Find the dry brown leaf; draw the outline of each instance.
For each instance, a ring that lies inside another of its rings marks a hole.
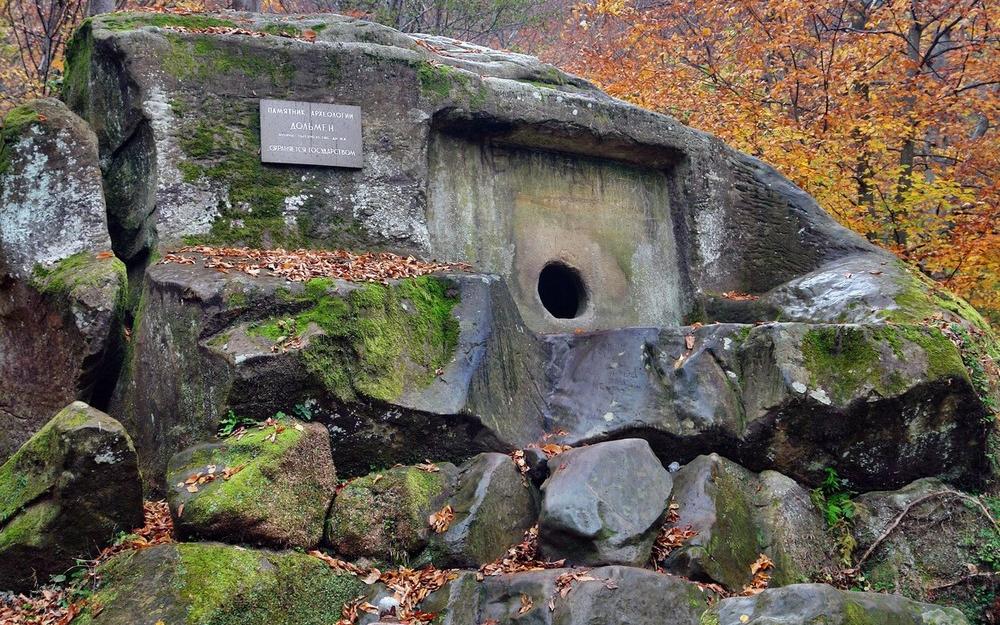
[[[728,291],[722,293],[722,297],[728,300],[735,301],[755,301],[760,299],[759,296],[736,291]]]
[[[686,335],[685,338],[685,345],[686,349],[690,351],[694,348],[695,342],[695,337],[692,335]]]
[[[522,615],[528,612],[534,607],[532,599],[526,594],[521,594],[520,599],[520,607],[518,611],[518,615]]]
[[[434,532],[438,534],[444,533],[449,529],[450,525],[454,519],[454,512],[451,505],[447,504],[439,511],[429,515],[429,523]]]
[[[749,584],[742,589],[742,595],[747,596],[756,594],[766,589],[770,582],[770,575],[767,571],[773,569],[774,563],[766,554],[760,554],[756,561],[752,563],[750,568],[753,578]]]
[[[549,459],[564,452],[572,448],[572,446],[553,443],[547,443],[540,447],[541,450]]]
[[[369,252],[361,254],[355,254],[342,250],[323,251],[302,249],[291,251],[280,249],[263,250],[246,248],[217,248],[206,246],[191,246],[164,255],[160,263],[193,264],[200,262],[205,267],[228,273],[231,269],[255,276],[264,270],[271,276],[279,276],[291,281],[302,282],[319,277],[325,277],[357,282],[373,282],[386,284],[391,280],[448,271],[469,271],[471,266],[461,263],[441,263],[434,261],[427,262],[394,254]]]

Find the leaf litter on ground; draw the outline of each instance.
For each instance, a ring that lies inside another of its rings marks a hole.
[[[370,252],[356,254],[343,250],[311,250],[257,249],[232,247],[188,246],[164,255],[159,263],[192,265],[200,262],[206,268],[211,268],[224,273],[234,271],[253,276],[262,274],[284,278],[290,281],[302,282],[317,278],[332,278],[354,282],[373,282],[386,284],[391,280],[422,276],[440,272],[471,271],[471,266],[465,263],[450,263],[419,260],[411,256],[403,256],[386,252]]]
[[[144,526],[136,529],[114,544],[103,549],[95,559],[82,563],[86,568],[79,586],[58,586],[44,587],[27,595],[5,596],[0,593],[0,625],[68,625],[87,604],[88,599],[78,599],[75,591],[84,586],[95,586],[99,581],[96,572],[97,567],[121,552],[144,549],[156,545],[175,542],[174,527],[167,501],[144,501]],[[91,615],[97,615],[103,607],[99,605],[90,605]],[[66,576],[58,576],[64,581]]]

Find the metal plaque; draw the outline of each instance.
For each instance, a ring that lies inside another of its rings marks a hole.
[[[361,107],[354,106],[262,99],[260,103],[261,153],[262,162],[357,168],[363,167],[361,121]]]

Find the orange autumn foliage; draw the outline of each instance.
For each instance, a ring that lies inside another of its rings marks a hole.
[[[666,113],[718,135],[734,146],[773,164],[814,197],[842,223],[890,249],[984,309],[1000,312],[1000,133],[1000,4],[975,0],[891,0],[868,3],[840,0],[661,0],[641,3],[630,0],[600,0],[578,6],[562,43],[573,51],[570,69],[588,77],[617,97]]]

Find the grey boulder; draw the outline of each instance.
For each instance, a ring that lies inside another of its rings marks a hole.
[[[538,495],[534,486],[523,476],[509,456],[497,453],[483,453],[462,465],[456,492],[447,500],[455,516],[445,533],[432,535],[429,550],[436,565],[451,568],[459,567],[475,568],[494,561],[505,553],[507,549],[521,541],[525,532],[536,523],[538,511]]]
[[[682,578],[643,569],[621,566],[610,566],[592,569],[556,569],[491,576],[478,583],[472,573],[462,574],[447,586],[432,595],[420,606],[422,610],[439,614],[441,625],[477,625],[484,623],[535,625],[663,625],[698,625],[701,614],[718,595]]]
[[[989,471],[986,462],[989,408],[979,396],[959,349],[939,328],[899,324],[882,325],[769,323],[755,326],[726,324],[676,328],[631,328],[597,333],[546,337],[550,349],[546,389],[553,430],[566,432],[558,441],[571,445],[638,434],[647,440],[664,463],[687,462],[701,454],[717,452],[755,471],[774,469],[804,484],[817,485],[829,466],[860,489],[898,488],[919,477],[939,476],[970,487],[982,484]]]
[[[420,463],[428,458],[459,463],[482,451],[505,451],[530,443],[542,436],[541,399],[532,378],[541,366],[542,356],[536,339],[525,331],[501,279],[479,275],[445,275],[406,279],[382,285],[319,279],[303,284],[263,275],[225,274],[196,265],[158,264],[148,267],[128,355],[109,410],[127,426],[140,450],[146,478],[154,490],[163,490],[162,476],[170,455],[212,436],[228,410],[260,421],[280,411],[293,415],[296,406],[309,406],[314,421],[327,425],[339,476],[350,477],[368,474],[373,466]],[[278,335],[289,320],[301,327],[298,343],[290,345]]]
[[[910,600],[900,596],[839,590],[824,584],[798,584],[780,588],[766,590],[754,596],[723,599],[702,616],[702,625],[773,625],[777,623],[822,623],[832,625],[849,625],[891,623],[895,625],[967,625],[968,621],[958,610]]]
[[[987,576],[970,576],[970,572],[981,573],[989,571],[998,534],[977,498],[936,479],[921,479],[895,491],[875,491],[862,494],[855,499],[854,535],[857,541],[856,558],[867,552],[881,538],[862,567],[864,578],[873,591],[900,594],[912,599],[956,606],[988,623],[987,613],[993,609],[992,601],[983,601],[992,594],[994,581]],[[961,579],[967,582],[940,589],[932,587]]]
[[[671,491],[672,480],[644,439],[623,439],[569,450],[551,459],[549,463],[551,474],[542,487],[543,498],[539,520],[539,545],[543,554],[553,560],[566,559],[568,563],[583,565],[618,564],[642,566],[649,560],[652,547],[664,517]]]
[[[699,457],[674,474],[673,500],[678,506],[676,527],[689,527],[698,534],[671,553],[665,563],[667,569],[690,578],[719,583],[732,591],[741,591],[752,579],[751,566],[762,553],[775,563],[770,573],[772,585],[784,585],[813,579],[816,575],[835,569],[833,544],[826,532],[825,522],[811,501],[809,492],[787,477],[772,471],[755,474],[716,454]]]
[[[93,558],[120,533],[141,526],[143,519],[142,493],[136,453],[127,434],[117,421],[81,402],[74,402],[57,414],[0,467],[0,589],[26,593],[38,583],[47,583],[50,575],[64,573],[76,564],[76,560]]]

